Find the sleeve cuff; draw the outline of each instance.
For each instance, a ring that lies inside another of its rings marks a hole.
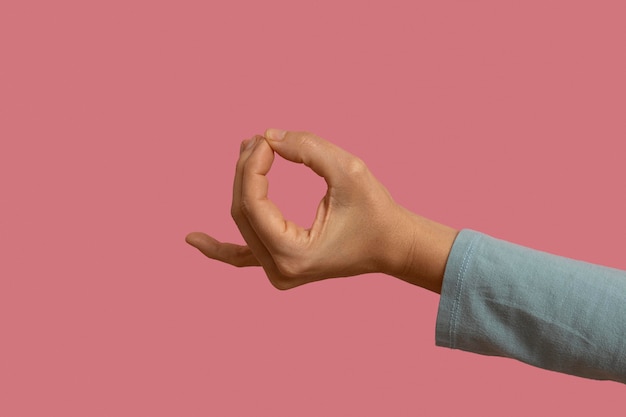
[[[481,233],[468,229],[464,229],[459,232],[454,242],[446,265],[436,323],[436,345],[451,348],[456,348],[456,329],[459,316],[461,297],[468,268],[471,263],[474,252],[478,242],[483,236]]]

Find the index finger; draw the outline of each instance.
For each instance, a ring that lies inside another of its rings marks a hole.
[[[312,169],[315,173],[324,178],[329,187],[340,185],[346,177],[346,173],[350,173],[355,167],[359,159],[338,146],[310,132],[284,131],[277,129],[267,129],[265,135],[271,147],[282,157],[292,162],[301,163]]]
[[[244,207],[243,200],[243,182],[244,168],[250,156],[254,151],[251,147],[261,141],[265,141],[259,136],[255,136],[254,138],[243,143],[236,169],[233,187],[233,196],[231,210],[231,214],[248,246],[254,255],[260,262],[268,277],[273,284],[276,285],[275,279],[280,276],[280,272],[277,267],[271,255],[259,237],[243,212]]]
[[[309,234],[304,228],[286,219],[278,208],[268,197],[268,180],[266,176],[270,169],[273,159],[273,150],[265,140],[260,140],[246,162],[243,170],[242,187],[242,205],[245,214],[258,236],[271,253],[283,254],[293,252],[294,246],[305,241]]]

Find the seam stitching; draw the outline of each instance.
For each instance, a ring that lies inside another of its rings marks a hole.
[[[455,290],[455,296],[452,308],[451,320],[449,333],[450,345],[451,348],[456,348],[456,334],[457,322],[460,306],[460,301],[465,275],[469,262],[472,257],[475,247],[474,245],[480,236],[478,233],[470,242],[463,259],[461,266],[457,275],[457,282]]]

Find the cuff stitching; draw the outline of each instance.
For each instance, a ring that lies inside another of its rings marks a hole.
[[[475,249],[475,243],[481,235],[476,235],[471,241],[466,251],[460,268],[457,277],[454,301],[452,307],[450,328],[449,329],[450,348],[456,348],[456,337],[457,320],[460,308],[460,300],[466,271]]]

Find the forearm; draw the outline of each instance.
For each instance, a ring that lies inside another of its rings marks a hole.
[[[626,383],[626,272],[533,250],[469,230],[458,231],[409,212],[400,207],[394,216],[400,219],[390,234],[395,238],[389,240],[381,239],[381,245],[386,248],[384,272],[408,282],[441,294],[437,323],[436,339],[438,345],[483,354],[509,357],[543,368],[594,379],[609,379]]]

